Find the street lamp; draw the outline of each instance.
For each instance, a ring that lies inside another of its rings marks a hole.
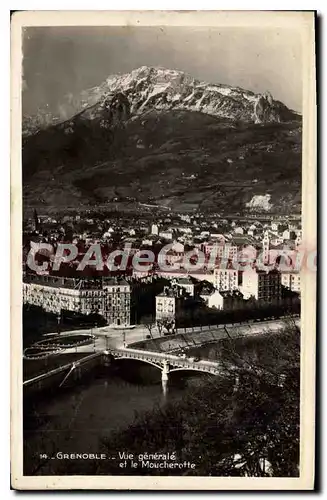
[[[61,314],[61,290],[59,286],[59,310],[57,316],[57,327],[58,335],[60,334],[60,330]]]
[[[95,351],[96,337],[94,334],[94,340],[93,338],[94,342],[94,353]],[[95,323],[95,330],[97,327],[97,323]]]
[[[61,313],[61,309],[60,309],[57,315],[57,330],[59,336],[60,334],[60,329]]]

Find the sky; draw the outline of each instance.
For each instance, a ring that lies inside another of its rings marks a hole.
[[[38,108],[47,105],[50,112],[57,113],[66,94],[75,94],[91,87],[99,85],[111,74],[126,73],[141,66],[158,66],[185,71],[195,78],[212,83],[221,83],[240,87],[257,92],[270,91],[274,98],[283,102],[292,109],[301,112],[302,90],[301,36],[298,30],[286,28],[240,28],[226,27],[222,28],[176,27],[83,27],[32,27],[24,29],[23,52],[23,113],[30,114],[36,113]]]

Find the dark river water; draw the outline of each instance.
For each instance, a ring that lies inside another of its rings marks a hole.
[[[163,394],[160,370],[140,362],[128,360],[118,362],[115,369],[102,367],[95,369],[86,379],[73,383],[67,388],[49,396],[43,395],[36,401],[24,403],[24,474],[29,475],[64,474],[63,461],[43,459],[55,456],[57,452],[69,453],[101,453],[101,440],[117,430],[125,428],[134,421],[137,414],[148,411],[169,401],[180,399],[208,375],[189,371],[170,374],[167,393]]]

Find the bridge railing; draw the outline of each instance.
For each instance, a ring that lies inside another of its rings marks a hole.
[[[140,350],[128,348],[122,349],[116,349],[112,351],[112,352],[122,356],[137,359],[150,359],[154,361],[170,361],[176,363],[180,366],[186,366],[188,367],[193,366],[197,369],[201,367],[217,369],[221,365],[217,362],[206,360],[200,360],[195,362],[188,358],[182,358],[182,357],[167,353],[160,353],[149,351]]]

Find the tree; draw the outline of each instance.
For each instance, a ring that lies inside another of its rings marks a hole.
[[[162,335],[163,325],[164,327],[162,320],[160,319],[158,319],[156,323],[157,328],[160,336]]]
[[[139,417],[129,428],[112,436],[103,443],[108,454],[118,449],[128,449],[136,454],[145,449],[150,453],[162,453],[174,449],[179,462],[190,460],[197,463],[195,470],[186,470],[185,474],[212,476],[295,477],[299,475],[299,434],[300,342],[299,329],[290,322],[279,332],[269,332],[259,337],[227,338],[220,342],[217,351],[223,368],[220,377],[211,377],[190,392],[180,402],[173,401]],[[117,473],[115,464],[105,463],[98,464],[97,474]],[[239,376],[239,383],[235,391],[235,373]],[[168,474],[163,470],[158,469],[151,474]],[[140,474],[139,470],[130,469],[128,474]],[[180,474],[180,471],[169,470],[169,475]],[[140,473],[148,474],[146,469]]]
[[[175,325],[175,319],[171,317],[167,317],[160,320],[162,321],[163,329],[164,327],[168,335],[171,333],[174,333]]]
[[[294,476],[298,475],[299,452],[299,414],[300,392],[300,332],[293,318],[288,318],[281,332],[269,332],[261,338],[224,339],[220,351],[223,366],[227,373],[237,375],[239,382],[237,388],[234,392],[233,413],[233,419],[237,424],[236,443],[238,443],[238,454],[243,464],[238,471],[241,475],[255,475]],[[224,470],[227,466],[226,458],[218,465]],[[228,461],[230,467],[232,456],[228,455]],[[262,468],[263,460],[267,466]]]
[[[153,317],[151,316],[146,316],[143,320],[143,324],[148,331],[151,338],[153,338],[152,332],[155,327],[155,323]]]

